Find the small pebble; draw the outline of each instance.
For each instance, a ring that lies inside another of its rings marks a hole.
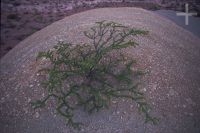
[[[189,113],[190,116],[193,116],[193,113]]]
[[[118,102],[114,101],[112,101],[113,104],[114,102],[114,104]]]
[[[156,90],[157,89],[157,85],[155,83],[153,86],[153,90]]]
[[[170,89],[169,92],[169,96],[173,96],[176,95],[177,92],[173,89]]]
[[[28,102],[32,101],[31,100],[31,98],[28,98]]]
[[[3,96],[1,99],[1,103],[4,103],[5,102],[5,98]]]
[[[33,88],[31,87],[33,87],[32,83],[29,87]]]
[[[29,113],[28,112],[28,108],[24,108],[25,114]]]
[[[196,104],[191,98],[187,98],[186,100],[188,103],[189,104],[195,106]]]
[[[40,115],[37,111],[35,114],[36,119],[37,117],[38,119]]]
[[[6,97],[9,98],[10,96],[10,94],[7,94]]]

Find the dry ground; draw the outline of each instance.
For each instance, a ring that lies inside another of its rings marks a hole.
[[[38,51],[47,50],[55,45],[57,41],[84,42],[88,40],[83,36],[82,31],[86,30],[97,21],[106,20],[110,20],[121,23],[125,25],[150,31],[149,35],[145,37],[137,38],[137,42],[141,45],[134,49],[129,49],[126,51],[128,55],[138,60],[138,65],[143,69],[150,72],[142,81],[141,88],[145,93],[149,102],[153,108],[152,114],[160,118],[160,123],[156,126],[149,124],[144,124],[143,117],[138,114],[135,104],[130,101],[124,100],[119,100],[112,103],[109,110],[104,110],[98,113],[89,116],[80,109],[76,114],[76,119],[85,124],[80,132],[87,133],[168,133],[200,133],[200,96],[200,59],[200,39],[175,24],[171,21],[146,10],[135,8],[106,8],[102,9],[95,9],[67,17],[64,19],[56,22],[29,37],[20,43],[1,59],[0,66],[0,86],[1,90],[0,97],[0,128],[2,133],[11,133],[15,132],[24,133],[72,133],[77,132],[65,126],[63,119],[57,115],[51,106],[43,110],[39,110],[33,111],[30,106],[29,102],[37,98],[42,97],[43,90],[40,84],[40,79],[36,71],[42,66],[34,61]]]

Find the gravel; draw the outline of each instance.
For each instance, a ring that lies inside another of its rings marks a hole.
[[[0,128],[2,133],[61,133],[74,133],[78,132],[87,133],[145,133],[189,133],[200,133],[200,96],[200,59],[200,38],[185,30],[169,20],[144,9],[136,8],[127,8],[104,8],[87,11],[67,17],[64,19],[56,22],[37,32],[21,42],[13,49],[6,54],[0,61],[0,86],[1,90],[0,97]],[[41,110],[32,110],[29,102],[42,97],[44,95],[44,91],[40,85],[41,79],[37,72],[43,64],[34,60],[39,51],[47,50],[53,47],[58,40],[68,41],[76,43],[88,41],[83,35],[82,31],[86,30],[97,21],[110,20],[121,23],[125,25],[147,30],[151,33],[145,37],[138,37],[137,42],[141,45],[134,49],[129,49],[125,50],[126,54],[138,60],[138,66],[150,73],[144,77],[141,89],[143,89],[153,109],[152,114],[160,118],[159,125],[144,124],[143,116],[139,115],[136,109],[136,105],[132,102],[128,100],[115,100],[108,111],[106,109],[92,115],[85,114],[81,109],[76,112],[76,120],[84,123],[83,128],[79,131],[74,130],[66,126],[63,119],[55,113],[53,109],[54,101],[45,108]]]

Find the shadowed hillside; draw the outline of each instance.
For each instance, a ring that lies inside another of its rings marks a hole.
[[[38,1],[32,0],[2,0],[1,3],[1,41],[0,45],[1,47],[0,58],[4,55],[18,43],[24,39],[28,36],[37,31],[52,23],[65,17],[66,16],[79,12],[94,8],[105,7],[118,7],[125,6],[136,7],[140,7],[151,10],[164,9],[168,9],[177,10],[181,11],[184,10],[184,3],[187,2],[190,4],[190,9],[194,11],[199,12],[200,6],[199,8],[200,2],[197,0],[140,0],[142,1],[136,0],[59,0],[59,2],[56,0],[42,0]]]

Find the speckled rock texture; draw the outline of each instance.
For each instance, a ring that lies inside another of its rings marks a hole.
[[[135,8],[103,8],[101,9],[96,9],[69,16],[62,20],[56,22],[32,35],[20,43],[1,59],[0,66],[0,133],[74,133],[78,132],[85,133],[200,133],[200,39],[191,33],[181,28],[169,20],[143,9]],[[126,50],[127,54],[138,60],[138,66],[142,69],[150,72],[142,80],[143,83],[141,88],[145,93],[149,102],[153,109],[152,114],[160,119],[159,125],[144,124],[144,120],[143,116],[139,115],[135,103],[125,99],[113,100],[109,110],[105,110],[89,115],[80,108],[76,113],[76,120],[84,123],[83,128],[79,131],[74,130],[66,126],[62,117],[58,116],[54,110],[53,105],[54,101],[50,102],[48,107],[41,110],[33,110],[28,102],[44,96],[44,90],[40,84],[40,75],[36,74],[42,65],[34,60],[38,52],[50,49],[60,41],[66,41],[76,43],[88,41],[84,36],[82,31],[86,30],[97,21],[110,20],[129,26],[147,30],[150,32],[148,36],[135,38],[140,45],[136,48]]]

